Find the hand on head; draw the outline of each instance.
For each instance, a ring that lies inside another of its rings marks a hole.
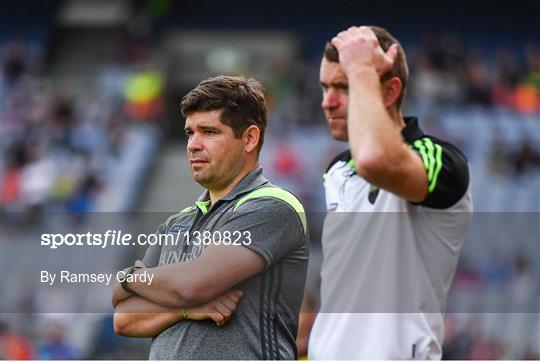
[[[381,47],[373,30],[367,26],[362,26],[358,27],[354,26],[346,30],[341,32],[334,37],[331,42],[337,49],[339,53],[339,62],[344,72],[349,76],[357,72],[361,72],[367,70],[374,70],[381,76],[392,69],[397,58],[398,48],[398,44],[392,44],[385,53]]]

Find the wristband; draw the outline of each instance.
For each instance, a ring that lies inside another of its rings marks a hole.
[[[139,266],[131,266],[127,271],[125,275],[123,280],[120,285],[121,285],[122,289],[128,293],[129,294],[135,296],[139,295],[138,294],[130,289],[128,285],[127,277],[131,275],[137,270],[143,268]]]
[[[182,310],[182,314],[184,318],[184,320],[188,320],[189,319],[188,312],[186,307],[185,306]]]

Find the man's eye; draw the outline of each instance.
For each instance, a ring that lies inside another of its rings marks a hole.
[[[211,130],[207,130],[206,129],[205,134],[209,135],[213,135],[217,133],[216,132]]]

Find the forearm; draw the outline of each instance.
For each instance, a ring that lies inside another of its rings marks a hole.
[[[401,138],[399,125],[394,122],[385,107],[382,92],[379,76],[375,70],[367,68],[350,76],[349,83],[349,106],[348,123],[349,141],[353,157],[358,164],[376,162],[392,158],[394,150],[399,150],[403,143]]]
[[[136,270],[135,274],[148,273],[153,276],[152,283],[137,281],[129,283],[129,288],[139,295],[160,305],[171,308],[179,308],[196,306],[214,299],[242,281],[261,271],[266,264],[263,258],[256,252],[242,246],[213,246],[205,249],[200,258],[187,262],[170,264],[154,268]]]
[[[113,285],[113,293],[111,301],[113,308],[117,308],[115,307],[122,301],[127,299],[131,297],[131,295],[129,294],[123,289],[118,281],[115,281]]]
[[[184,307],[192,307],[210,301],[227,290],[236,283],[232,284],[221,283],[224,274],[215,272],[210,263],[205,263],[201,260],[171,264],[153,268],[143,269],[136,270],[133,274],[134,280],[128,283],[129,289],[139,295],[164,307],[180,309]],[[151,277],[151,282],[147,282],[137,276],[145,273]]]
[[[114,316],[114,329],[116,334],[124,336],[147,338],[154,337],[171,326],[183,320],[182,312],[178,309],[166,308],[142,297],[134,296],[123,300],[116,305]]]

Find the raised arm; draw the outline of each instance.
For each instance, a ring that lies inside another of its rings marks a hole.
[[[381,85],[381,76],[393,68],[398,49],[397,44],[391,45],[385,53],[379,44],[376,36],[369,27],[352,27],[332,38],[332,44],[338,49],[340,65],[347,76],[349,88],[348,125],[348,133],[352,156],[355,161],[357,173],[367,181],[413,202],[421,202],[426,198],[428,191],[428,180],[424,166],[420,158],[403,140],[401,134],[402,125],[400,111],[392,106],[404,90],[400,80],[396,77],[389,79],[384,90]]]

